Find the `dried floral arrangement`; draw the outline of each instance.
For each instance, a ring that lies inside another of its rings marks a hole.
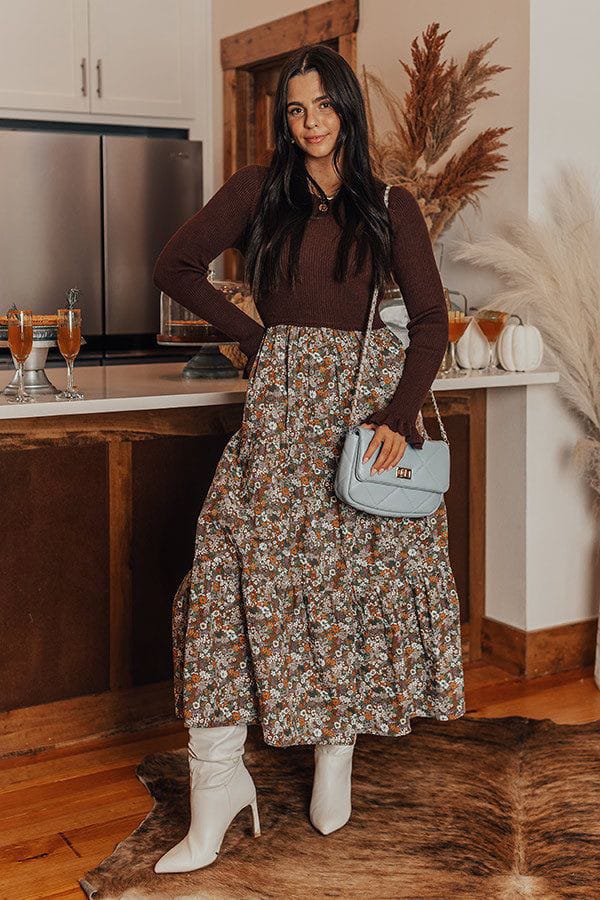
[[[549,187],[546,205],[549,215],[540,221],[529,217],[513,218],[497,233],[473,242],[453,241],[452,257],[496,272],[506,285],[506,289],[496,293],[482,309],[491,307],[512,312],[527,312],[540,331],[551,361],[559,371],[558,391],[583,424],[584,434],[574,446],[574,459],[596,493],[597,510],[600,514],[600,203],[594,191],[598,186],[588,180],[573,163],[561,166],[556,182]]]
[[[486,87],[489,79],[511,67],[487,64],[485,58],[497,38],[471,51],[461,67],[452,57],[449,62],[441,59],[448,32],[439,33],[439,23],[431,23],[421,35],[422,48],[417,37],[411,44],[412,66],[399,59],[409,79],[409,87],[403,99],[394,94],[379,77],[363,67],[362,84],[368,121],[372,168],[375,175],[388,183],[405,186],[415,195],[427,222],[432,242],[436,241],[467,203],[479,209],[479,193],[498,171],[504,171],[507,158],[498,151],[507,145],[500,139],[511,127],[487,128],[478,134],[465,149],[452,155],[444,164],[440,161],[470,121],[476,102],[499,94]],[[375,129],[370,92],[372,88],[381,98],[391,118],[392,129],[379,136]]]

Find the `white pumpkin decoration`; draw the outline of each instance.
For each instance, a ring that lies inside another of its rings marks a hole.
[[[534,325],[524,324],[519,316],[512,314],[518,319],[520,324],[506,324],[498,337],[496,344],[498,361],[501,367],[508,371],[529,371],[537,368],[542,361],[544,346],[540,331]]]
[[[456,343],[456,358],[459,366],[468,369],[480,369],[486,367],[490,358],[490,351],[489,342],[477,324],[475,318],[472,318],[463,334]]]

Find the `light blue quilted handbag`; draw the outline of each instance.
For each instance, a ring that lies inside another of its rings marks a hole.
[[[370,474],[370,469],[379,455],[380,449],[364,464],[362,460],[373,436],[373,431],[357,424],[349,425],[336,471],[334,486],[336,496],[342,501],[362,511],[376,515],[394,517],[419,517],[429,515],[437,510],[449,485],[450,473],[449,441],[432,391],[432,399],[443,440],[425,439],[422,448],[418,449],[407,444],[398,466],[378,473]],[[363,344],[349,422],[354,422],[359,387],[378,294],[376,287],[372,299],[367,327]],[[390,185],[386,185],[385,202],[387,206]]]

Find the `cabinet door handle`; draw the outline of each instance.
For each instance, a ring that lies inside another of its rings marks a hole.
[[[87,62],[86,58],[82,58],[80,66],[81,70],[81,93],[84,97],[87,96],[87,79],[86,68]]]
[[[98,59],[96,64],[97,74],[97,96],[100,97],[102,96],[102,89],[101,70],[101,66],[102,60]]]

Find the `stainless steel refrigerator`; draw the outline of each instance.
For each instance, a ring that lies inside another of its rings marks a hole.
[[[203,204],[202,171],[202,142],[184,139],[10,129],[0,131],[0,311],[3,315],[12,304],[40,313],[53,313],[64,304],[68,288],[79,287],[85,343],[79,359],[103,363],[172,358],[171,350],[156,345],[160,317],[158,289],[151,283],[155,259],[171,234]]]

